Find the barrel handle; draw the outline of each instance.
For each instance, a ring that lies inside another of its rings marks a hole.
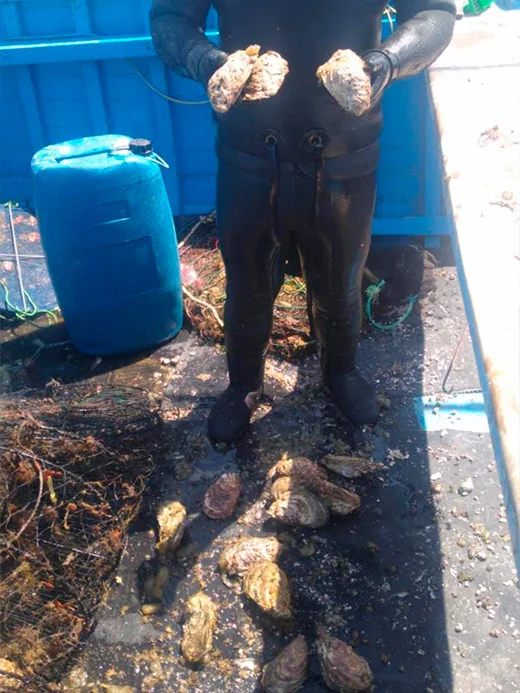
[[[110,154],[122,151],[131,151],[127,145],[123,145],[118,147],[97,149],[81,154],[72,154],[59,157],[55,157],[55,162],[60,163],[65,160],[69,160],[89,157],[105,153]],[[160,155],[153,151],[152,153],[146,157],[150,159],[159,165],[167,169],[170,168],[168,164]]]

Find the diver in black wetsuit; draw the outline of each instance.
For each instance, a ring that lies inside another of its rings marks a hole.
[[[279,93],[271,99],[238,104],[224,115],[218,115],[218,164],[217,225],[227,276],[225,331],[230,386],[217,402],[209,418],[209,435],[214,441],[233,442],[247,427],[253,409],[262,394],[264,361],[272,324],[273,304],[283,281],[286,258],[296,245],[309,292],[310,320],[320,345],[324,379],[340,412],[354,424],[374,423],[378,413],[375,392],[354,366],[362,319],[361,300],[362,273],[369,249],[378,156],[378,139],[382,128],[381,97],[385,88],[395,80],[417,74],[433,63],[451,41],[456,13],[454,0],[393,0],[400,26],[381,44],[381,18],[386,0],[172,0],[154,0],[151,12],[152,35],[159,55],[170,68],[207,86],[212,75],[225,63],[229,54],[253,44],[278,52],[289,64],[290,71]],[[337,49],[350,49],[364,58],[370,72],[372,88],[371,110],[359,118],[346,113],[317,82],[316,69],[328,61]],[[216,48],[204,35],[203,28],[211,4],[219,14],[221,48]]]

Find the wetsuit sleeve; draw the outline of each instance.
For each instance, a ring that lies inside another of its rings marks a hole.
[[[394,6],[397,12],[398,27],[380,47],[389,58],[392,65],[391,81],[398,79],[415,75],[429,67],[437,59],[450,43],[453,33],[456,16],[456,5],[455,0],[394,0]]]
[[[200,82],[206,86],[212,74],[226,62],[227,58],[226,54],[218,49],[206,36],[204,31],[207,15],[212,4],[211,0],[154,0],[152,6],[150,14],[151,30],[152,39],[157,52],[166,65],[176,72],[182,75]]]

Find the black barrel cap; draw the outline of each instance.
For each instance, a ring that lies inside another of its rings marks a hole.
[[[139,138],[131,140],[129,144],[129,148],[131,152],[136,154],[145,156],[151,154],[153,151],[151,140]]]

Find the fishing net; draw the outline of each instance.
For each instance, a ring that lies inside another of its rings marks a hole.
[[[208,216],[196,223],[179,246],[184,292],[184,303],[186,315],[199,335],[213,343],[221,344],[224,340],[223,326],[225,299],[225,268],[218,244],[214,216]],[[289,360],[302,358],[312,351],[314,344],[310,332],[307,311],[307,296],[305,282],[302,278],[287,276],[274,306],[274,319],[271,343],[272,351]]]
[[[112,578],[124,545],[126,530],[137,513],[154,460],[160,449],[158,408],[143,391],[132,388],[105,389],[76,385],[47,390],[43,395],[24,394],[0,399],[0,589],[0,690],[52,691],[50,682],[59,675],[71,654],[90,630],[94,614]]]

